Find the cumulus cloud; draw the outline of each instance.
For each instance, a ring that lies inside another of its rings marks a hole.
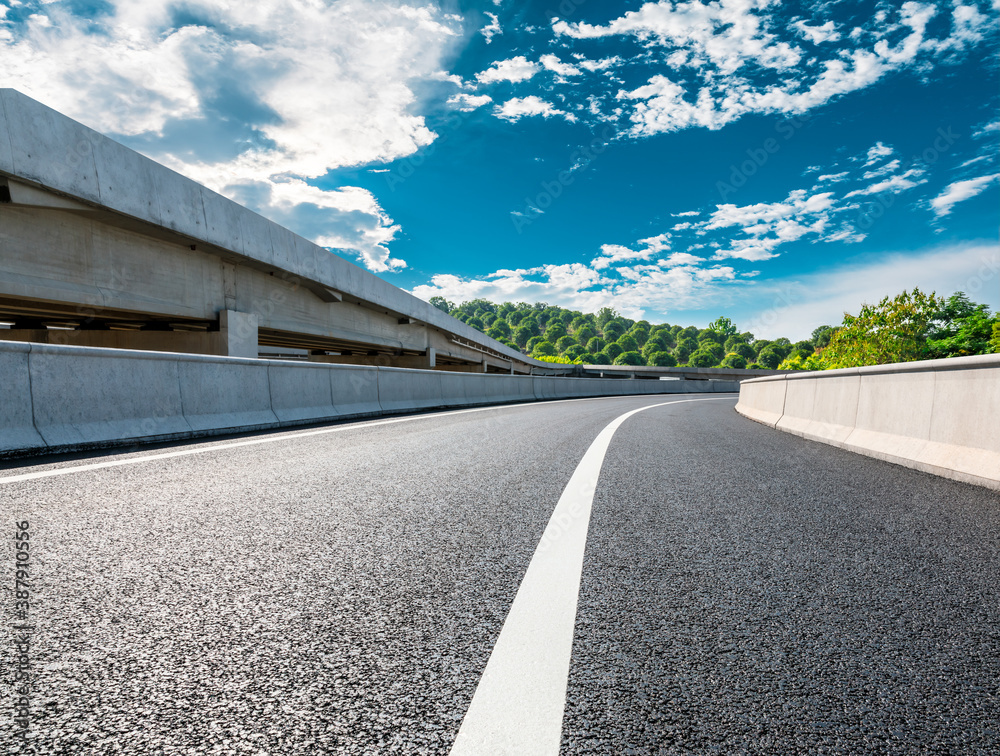
[[[319,178],[334,168],[387,162],[413,153],[436,137],[414,110],[416,84],[435,77],[460,34],[459,20],[430,5],[403,5],[385,0],[364,3],[291,3],[280,0],[235,4],[220,0],[189,0],[181,17],[170,4],[128,0],[108,0],[105,13],[86,18],[72,14],[68,3],[47,4],[0,41],[4,59],[4,83],[129,144],[184,174],[230,196],[281,197],[286,179],[306,180]],[[395,228],[371,197],[344,210],[345,198],[361,196],[348,186],[307,203],[300,217],[309,217],[309,230],[281,203],[259,202],[257,208],[286,218],[294,229],[316,240],[336,240],[375,271],[398,267],[384,244]],[[358,234],[345,233],[345,216],[358,221]],[[324,215],[331,233],[325,233],[316,213]]]
[[[654,254],[654,250],[648,248],[644,250],[634,250],[620,245],[606,244],[601,246],[601,256],[594,259],[591,263],[591,267],[597,270],[605,269],[618,262],[638,259],[647,260]]]
[[[949,184],[942,193],[930,201],[930,205],[937,216],[941,217],[949,214],[955,204],[971,198],[979,194],[992,184],[1000,179],[1000,174],[992,174]]]
[[[820,44],[826,42],[834,42],[840,39],[840,34],[835,29],[834,23],[830,21],[818,26],[810,26],[804,21],[800,20],[793,23],[793,28],[802,36],[814,44]]]
[[[426,300],[438,295],[454,301],[465,301],[480,297],[496,301],[543,301],[573,309],[595,312],[602,307],[612,307],[629,317],[642,318],[648,312],[656,312],[665,316],[672,311],[696,305],[701,307],[707,300],[724,296],[725,288],[742,283],[734,269],[726,266],[714,266],[706,269],[682,264],[668,269],[647,265],[616,269],[614,278],[608,277],[588,266],[576,263],[568,265],[549,265],[531,269],[503,270],[481,277],[465,278],[452,275],[434,275],[429,284],[418,286],[411,291],[414,295]]]
[[[571,76],[577,76],[581,74],[581,70],[574,65],[562,62],[555,54],[546,54],[541,56],[539,60],[544,67],[562,77]]]
[[[528,60],[523,56],[516,56],[510,59],[495,62],[490,68],[476,74],[476,78],[482,85],[504,81],[509,82],[521,82],[532,78],[541,68],[538,63]]]
[[[452,96],[447,100],[447,104],[452,105],[464,112],[470,112],[492,102],[492,98],[488,95],[476,95],[465,93],[460,93]]]
[[[493,113],[500,118],[514,123],[524,117],[531,116],[541,116],[548,118],[559,115],[569,121],[575,121],[576,117],[574,115],[558,109],[552,104],[533,95],[522,98],[513,98],[496,107]]]

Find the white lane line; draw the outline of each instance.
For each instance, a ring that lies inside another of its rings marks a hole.
[[[585,547],[593,499],[604,459],[614,433],[627,419],[641,411],[673,404],[718,399],[719,397],[663,402],[639,408],[619,416],[602,430],[582,458],[560,498],[527,569],[452,748],[450,756],[558,756]]]
[[[573,401],[579,402],[606,399],[621,399],[638,397],[594,397],[582,399],[572,399],[500,405],[415,415],[377,421],[356,423],[314,430],[274,434],[258,438],[145,455],[141,456],[45,470],[0,477],[0,485],[16,483],[147,462],[277,442],[392,424],[433,418],[517,407],[542,406]]]

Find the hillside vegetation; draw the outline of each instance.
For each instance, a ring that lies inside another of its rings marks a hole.
[[[676,366],[812,370],[1000,352],[1000,317],[960,292],[946,299],[914,289],[874,305],[864,305],[858,316],[846,314],[840,326],[817,326],[809,339],[793,343],[788,339],[762,340],[749,331],[741,333],[731,319],[721,316],[706,328],[628,319],[608,307],[591,314],[542,303],[494,303],[481,298],[456,305],[440,297],[431,298],[431,304],[491,337],[538,360],[568,364]]]

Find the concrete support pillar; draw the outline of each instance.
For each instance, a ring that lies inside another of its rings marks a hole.
[[[227,356],[256,358],[258,354],[258,326],[259,318],[257,314],[239,312],[231,310],[220,310],[219,315],[219,323],[222,353]]]
[[[428,347],[425,356],[427,361],[426,368],[436,368],[436,349],[432,347]]]

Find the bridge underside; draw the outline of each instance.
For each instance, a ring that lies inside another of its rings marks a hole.
[[[530,366],[461,340],[434,327],[372,305],[286,271],[181,236],[163,228],[146,224],[11,180],[0,188],[0,339],[75,345],[251,357],[265,356],[318,361],[482,372],[529,373]]]

